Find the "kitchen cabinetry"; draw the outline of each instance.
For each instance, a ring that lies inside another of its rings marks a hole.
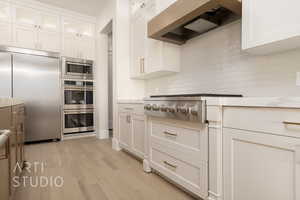
[[[64,13],[59,14],[61,11],[54,10],[53,12],[50,12],[48,7],[33,4],[28,7],[12,1],[4,2],[0,1],[0,45],[6,45],[32,49],[56,52],[60,52],[63,51],[63,55],[70,57],[94,60],[95,58],[96,41],[95,36],[95,25],[92,19],[85,17],[69,14],[75,18],[71,19],[64,17]]]
[[[3,130],[9,128],[11,123],[10,121],[11,109],[9,108],[0,108],[0,120],[1,124],[0,129],[0,134],[1,140],[6,140],[6,142],[0,144],[0,178],[1,176],[0,183],[0,199],[7,200],[8,200],[10,196],[10,174],[9,165],[10,167],[9,158],[9,145],[7,137],[6,138],[1,134],[5,134]]]
[[[143,104],[119,104],[119,141],[121,148],[123,148],[127,150],[142,159],[144,158],[145,154],[145,147],[146,119],[143,113]]]
[[[12,39],[12,34],[11,13],[11,8],[9,4],[5,2],[0,2],[0,44],[7,45],[11,45]]]
[[[60,50],[60,31],[59,16],[51,15],[39,12],[33,9],[21,7],[15,7],[15,46],[21,47],[41,50],[59,52]]]
[[[95,27],[93,24],[82,22],[75,22],[71,20],[65,19],[64,20],[63,24],[64,30],[64,41],[63,54],[66,56],[76,58],[86,59],[93,60],[95,55]]]
[[[167,121],[157,118],[150,118],[148,122],[148,135],[150,143],[149,154],[149,158],[150,166],[157,171],[184,188],[202,198],[207,200],[208,194],[208,137],[206,125],[201,125],[195,122],[194,124],[168,120]]]
[[[261,0],[243,0],[242,35],[242,49],[252,53],[259,54],[265,54],[273,52],[282,51],[296,48],[300,47],[300,27],[299,23],[300,13],[298,9],[300,5],[300,2],[296,0],[283,1]]]
[[[225,128],[224,133],[224,185],[225,189],[224,194],[224,200],[231,200],[236,199],[251,200],[253,199],[260,200],[270,199],[275,200],[294,200],[300,198],[300,192],[298,188],[300,188],[300,160],[299,156],[300,152],[300,139],[265,134],[240,130],[229,129]]]
[[[237,199],[250,200],[254,199],[261,200],[270,199],[279,200],[283,199],[290,200],[300,199],[300,164],[300,127],[298,121],[300,114],[300,109],[278,108],[257,108],[253,107],[249,108],[229,107],[224,109],[223,132],[223,150],[224,200],[230,200]]]
[[[156,15],[156,5],[155,1],[148,1],[141,4],[139,8],[131,15],[130,32],[130,44],[131,52],[130,56],[131,64],[131,78],[136,79],[148,79],[156,77],[168,75],[176,73],[180,71],[180,47],[175,45],[169,44],[159,41],[154,40],[147,37],[147,23],[152,17]]]
[[[24,138],[25,134],[24,127],[24,104],[19,104],[21,105],[16,105],[9,107],[0,108],[0,113],[1,129],[5,129],[10,130],[8,148],[7,160],[5,159],[1,160],[1,166],[6,173],[1,177],[0,190],[0,198],[2,194],[12,196],[15,190],[13,186],[12,178],[16,176],[20,176],[21,171],[19,169],[15,170],[17,164],[22,168],[24,160]],[[7,184],[6,181],[4,187],[2,181],[2,177],[8,178]],[[6,193],[1,193],[3,189]],[[1,151],[0,153],[2,156],[3,151]],[[3,172],[1,168],[1,174]],[[5,189],[2,188],[5,187]]]

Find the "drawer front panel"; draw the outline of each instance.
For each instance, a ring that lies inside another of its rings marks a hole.
[[[129,112],[139,115],[144,115],[144,108],[143,104],[118,104],[118,108],[119,112]]]
[[[200,150],[201,146],[201,134],[199,129],[199,131],[188,129],[179,128],[171,126],[166,125],[158,122],[153,121],[152,124],[152,135],[175,143],[181,144],[187,147],[194,148]]]
[[[224,109],[224,127],[229,128],[233,128],[261,132],[280,135],[300,138],[300,109],[291,109],[269,108],[233,108],[229,107]]]
[[[208,168],[206,164],[202,164],[198,167],[191,165],[164,152],[156,148],[152,148],[150,153],[151,157],[151,167],[158,171],[165,176],[179,185],[185,188],[195,194],[205,199],[208,194],[208,174],[207,176]]]
[[[199,187],[200,185],[200,169],[197,167],[195,167],[179,160],[175,158],[156,149],[152,149],[152,161],[157,164],[174,174],[181,177],[186,180],[195,185],[195,187]]]

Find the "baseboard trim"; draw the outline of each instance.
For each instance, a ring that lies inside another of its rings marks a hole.
[[[121,149],[118,139],[114,138],[112,138],[112,149],[114,149],[116,151],[121,151]]]

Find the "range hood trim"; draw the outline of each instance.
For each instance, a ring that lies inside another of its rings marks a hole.
[[[160,14],[149,21],[148,26],[148,37],[151,38],[180,45],[184,44],[187,40],[176,37],[172,38],[164,37],[167,33],[170,35],[172,31],[179,27],[186,25],[187,23],[208,11],[219,7],[223,7],[231,11],[236,15],[241,16],[242,12],[242,5],[241,1],[237,0],[178,0]]]

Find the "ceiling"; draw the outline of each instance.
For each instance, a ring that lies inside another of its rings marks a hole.
[[[99,11],[101,7],[107,0],[38,0],[38,1],[54,6],[60,7],[66,9],[67,9],[78,12],[82,14],[90,15],[91,16],[95,16],[95,17],[99,15]]]

